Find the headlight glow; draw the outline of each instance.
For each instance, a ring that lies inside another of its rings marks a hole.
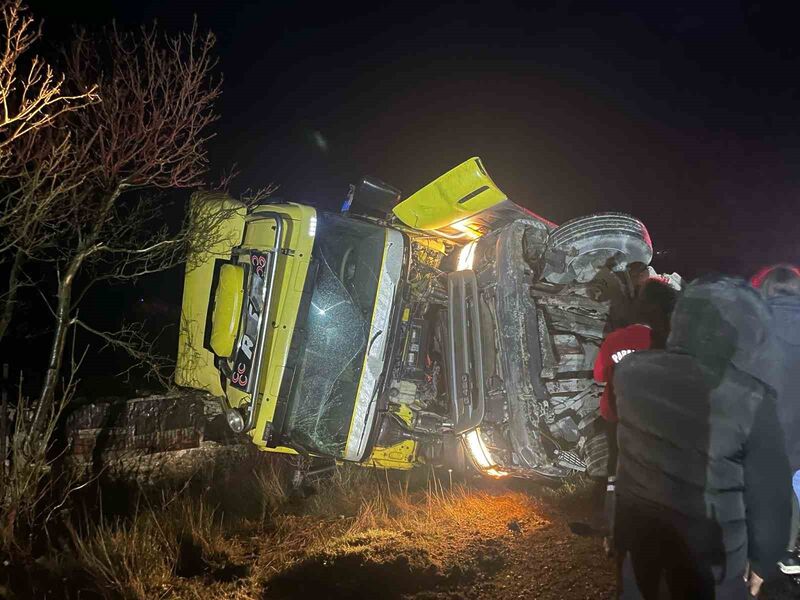
[[[504,477],[509,475],[509,473],[493,468],[486,470],[487,474],[493,477],[498,477],[496,478]]]
[[[477,429],[469,432],[465,435],[465,438],[467,445],[474,460],[481,468],[486,469],[493,468],[494,464],[490,457]]]
[[[474,257],[476,246],[476,242],[473,241],[463,246],[459,252],[457,266],[457,271],[470,270],[473,268]]]
[[[509,473],[498,469],[496,464],[482,439],[478,429],[474,429],[463,436],[468,448],[476,465],[487,475],[498,478],[508,476]]]
[[[317,223],[317,219],[316,215],[315,215],[310,218],[309,223],[308,234],[310,237],[314,237],[316,233]]]

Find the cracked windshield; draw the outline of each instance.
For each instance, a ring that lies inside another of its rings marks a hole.
[[[344,453],[365,355],[385,243],[385,231],[378,226],[319,212],[313,258],[319,263],[305,327],[306,338],[299,351],[296,374],[290,395],[288,424],[291,436],[309,450],[340,455]]]

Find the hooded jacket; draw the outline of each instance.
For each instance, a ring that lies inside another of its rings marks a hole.
[[[631,503],[673,523],[697,563],[707,565],[718,582],[744,573],[748,559],[763,577],[771,574],[785,547],[790,514],[789,470],[773,390],[766,382],[771,381],[779,356],[769,330],[769,310],[759,295],[741,280],[711,276],[691,284],[676,304],[666,350],[637,352],[618,365],[614,380],[619,416],[619,456],[617,491],[622,503]]]
[[[775,384],[777,393],[778,413],[784,431],[787,454],[792,471],[800,470],[800,296],[780,295],[767,300],[773,315],[772,323],[776,341],[779,347],[781,358],[781,367],[776,375]]]

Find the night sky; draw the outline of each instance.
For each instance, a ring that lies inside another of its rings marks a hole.
[[[764,263],[800,260],[800,224],[796,216],[800,186],[800,105],[797,91],[800,56],[797,17],[775,3],[617,2],[423,3],[374,4],[262,2],[108,1],[104,3],[29,0],[35,14],[44,18],[51,45],[67,39],[73,22],[95,28],[114,20],[126,27],[157,20],[168,29],[188,28],[196,12],[201,26],[215,31],[225,84],[211,157],[218,172],[237,162],[242,173],[237,188],[277,183],[284,198],[338,208],[349,184],[365,173],[374,175],[410,193],[471,155],[481,156],[494,179],[513,200],[557,222],[594,211],[628,211],[645,220],[658,251],[655,267],[691,277],[712,269],[747,275]]]

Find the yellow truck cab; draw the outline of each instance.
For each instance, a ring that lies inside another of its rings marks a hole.
[[[229,426],[264,450],[301,454],[404,470],[421,463],[443,464],[452,458],[454,449],[464,449],[477,469],[488,475],[562,478],[581,470],[602,477],[606,448],[597,423],[600,386],[591,381],[591,362],[607,325],[611,304],[626,299],[625,272],[630,263],[648,264],[653,250],[645,227],[633,217],[612,213],[582,218],[559,227],[511,202],[489,176],[480,159],[469,159],[404,200],[396,189],[374,179],[363,179],[350,193],[341,213],[324,212],[307,205],[279,202],[248,207],[220,194],[196,194],[192,206],[196,219],[219,210],[226,211],[210,245],[189,258],[185,277],[176,383],[202,390],[221,400]]]

